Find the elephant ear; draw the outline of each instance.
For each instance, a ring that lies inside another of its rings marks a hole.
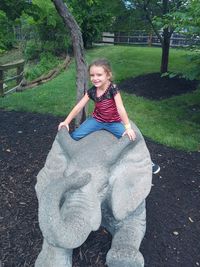
[[[58,138],[63,139],[65,138],[62,135],[60,138],[60,133],[58,132],[51,148],[47,156],[46,161],[44,166],[40,171],[37,176],[37,182],[35,188],[37,195],[37,196],[39,200],[41,196],[47,185],[53,181],[62,177],[63,173],[67,168],[69,164],[70,159],[69,156],[63,149],[58,141]]]
[[[136,209],[147,196],[150,192],[152,180],[152,167],[150,155],[143,138],[140,132],[137,127],[133,123],[133,127],[136,133],[137,138],[133,143],[126,148],[124,150],[120,155],[116,163],[112,168],[109,182],[111,187],[111,206],[114,217],[118,220],[122,220]],[[128,138],[127,136],[122,138]]]

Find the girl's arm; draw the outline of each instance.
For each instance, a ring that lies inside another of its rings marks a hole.
[[[64,121],[59,124],[58,129],[59,131],[63,125],[64,126],[67,127],[68,131],[69,129],[69,124],[78,114],[85,106],[89,100],[90,99],[87,93],[86,93],[80,101],[76,104],[67,117]]]
[[[123,104],[123,103],[120,93],[118,92],[114,97],[114,98],[118,112],[122,121],[124,124],[126,130],[125,131],[123,135],[129,135],[127,136],[131,139],[129,140],[135,140],[136,136],[134,131],[131,127],[127,113]]]

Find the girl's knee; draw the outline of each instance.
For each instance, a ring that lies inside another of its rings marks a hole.
[[[75,130],[74,132],[73,132],[70,134],[71,138],[75,140],[76,141],[80,140],[82,138],[78,133],[77,134]]]
[[[78,140],[73,134],[72,132],[71,137],[72,139],[77,141]]]

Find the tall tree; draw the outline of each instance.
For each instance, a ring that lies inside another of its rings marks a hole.
[[[30,4],[26,1],[22,0],[18,0],[17,3],[13,0],[1,0],[0,3],[0,47],[4,49],[11,49],[13,46],[15,42],[14,31],[15,20],[19,18],[21,18],[20,17],[24,10],[28,10],[31,9]]]
[[[75,19],[71,13],[70,12],[66,4],[61,0],[51,0],[54,4],[56,9],[62,18],[63,20],[65,25],[69,28],[72,40],[73,48],[76,64],[77,75],[76,75],[77,97],[77,101],[79,101],[83,96],[87,89],[87,70],[85,56],[84,52],[83,41],[81,31]],[[83,110],[76,118],[76,119],[75,123],[77,127],[85,118],[86,116],[86,112],[84,108]]]
[[[112,3],[106,0],[67,0],[67,2],[70,8],[72,13],[81,29],[85,49],[86,48],[92,47],[92,43],[99,39],[101,36],[102,32],[111,27],[111,25],[116,14],[115,12],[118,7],[119,3],[122,0],[116,0]]]
[[[29,1],[19,0],[17,2],[13,0],[1,0],[0,3],[0,10],[4,11],[5,12],[8,19],[12,21],[16,20],[15,19],[20,17],[22,13],[25,9],[29,9],[30,7],[30,6],[28,2]]]
[[[192,44],[190,48],[193,52],[190,56],[187,57],[190,62],[192,62],[192,66],[190,68],[187,72],[186,77],[190,79],[200,79],[200,38],[199,40],[200,32],[200,1],[198,0],[188,0],[185,12],[177,11],[179,12],[174,12],[174,19],[179,27],[180,30],[185,28],[185,33],[191,40],[192,38]]]
[[[161,65],[160,70],[162,74],[168,71],[169,54],[170,44],[170,40],[173,33],[177,26],[174,20],[173,16],[174,12],[179,11],[185,9],[188,1],[186,0],[149,0],[132,0],[132,9],[140,9],[145,16],[148,22],[157,36],[160,41],[162,48],[162,52]]]
[[[118,32],[116,31],[127,32],[131,32],[137,30],[141,30],[139,31],[145,30],[149,31],[150,26],[149,25],[145,19],[145,15],[142,13],[141,15],[141,10],[139,9],[133,8],[133,4],[132,6],[128,1],[119,0],[118,4],[114,11],[115,12],[115,16],[112,25],[112,30]]]

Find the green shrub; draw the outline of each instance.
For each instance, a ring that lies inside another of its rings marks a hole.
[[[0,48],[0,55],[4,53],[5,51],[5,50]]]
[[[68,39],[63,36],[63,39],[47,40],[43,42],[42,49],[43,52],[49,52],[54,55],[58,55],[57,56],[67,52],[70,45],[69,39]]]
[[[193,65],[192,66],[185,76],[189,79],[192,80],[196,79],[200,79],[200,46],[199,48],[194,50],[192,55],[190,55],[188,56],[188,60],[190,63],[191,61]]]
[[[54,37],[56,38],[55,41],[55,50],[54,54],[56,55],[60,55],[64,53],[68,54],[69,52],[72,48],[72,43],[70,38],[69,35],[65,34],[58,34]]]
[[[33,66],[30,63],[29,65],[25,71],[25,78],[28,80],[32,80],[37,78],[42,75],[47,73],[49,71],[54,68],[59,64],[59,60],[55,56],[48,52],[44,52],[39,55],[39,59],[38,64]]]
[[[28,41],[27,41],[24,52],[24,58],[27,60],[31,60],[38,59],[41,51],[41,43],[38,41],[34,40],[30,40]]]
[[[42,49],[44,53],[47,52],[48,54],[48,52],[52,54],[55,54],[56,45],[54,41],[45,41],[42,47]]]
[[[28,62],[28,60],[32,60],[39,59],[41,53],[49,53],[53,55],[58,56],[64,53],[67,54],[70,48],[70,43],[69,39],[65,38],[63,38],[63,40],[58,39],[53,41],[51,40],[41,41],[32,39],[32,40],[27,41],[25,46],[24,53],[24,57]]]

